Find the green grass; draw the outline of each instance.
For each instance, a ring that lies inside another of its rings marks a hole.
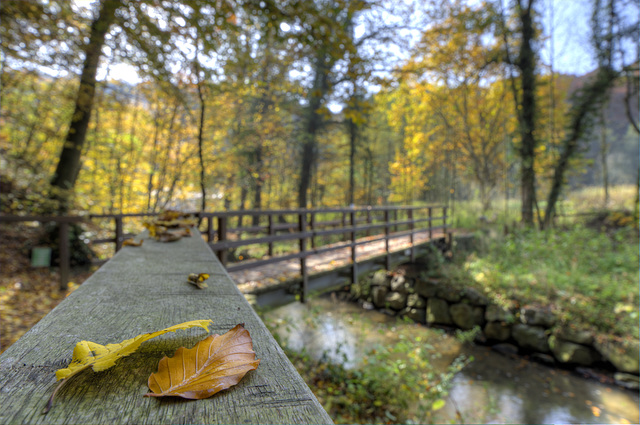
[[[635,185],[619,185],[610,187],[609,192],[609,203],[605,206],[604,199],[604,190],[600,187],[587,187],[569,192],[559,201],[556,207],[557,213],[561,215],[571,215],[604,211],[626,211],[633,212],[638,189]],[[503,224],[511,227],[520,220],[520,213],[521,203],[519,198],[510,198],[506,204],[504,199],[495,199],[492,205],[492,209],[486,212],[482,212],[481,204],[479,200],[456,201],[453,207],[453,213],[450,221],[451,227],[469,230],[485,229],[489,227],[502,228]],[[574,223],[576,219],[559,218],[555,220],[560,224]],[[545,200],[541,199],[537,205],[542,215],[546,206]],[[483,215],[489,222],[484,222],[480,219]]]
[[[471,285],[483,290],[497,302],[523,305],[532,304],[551,307],[561,323],[621,337],[638,336],[638,270],[639,258],[637,230],[627,227],[606,233],[580,226],[567,230],[552,230],[544,232],[532,230],[520,230],[506,236],[487,238],[480,252],[471,255],[458,264],[445,265],[445,273],[454,281],[462,285]]]
[[[620,185],[609,188],[609,205],[604,205],[604,189],[601,187],[588,187],[578,190],[569,193],[564,201],[558,206],[558,210],[567,214],[579,212],[591,211],[595,209],[626,210],[633,211],[638,188],[634,185]]]

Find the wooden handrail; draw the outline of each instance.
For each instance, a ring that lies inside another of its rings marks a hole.
[[[192,237],[169,243],[161,243],[148,238],[141,247],[125,247],[20,339],[0,355],[0,423],[21,424],[149,424],[201,423],[244,424],[248,423],[285,424],[327,424],[333,422],[258,316],[194,228]],[[182,330],[147,342],[133,355],[119,360],[107,370],[97,373],[88,369],[61,389],[51,410],[45,415],[40,414],[56,386],[55,371],[68,364],[77,343],[85,339],[100,344],[115,343],[187,321],[212,319],[209,334],[223,334],[241,322],[250,333],[260,366],[245,376],[239,384],[204,401],[146,398],[148,376],[157,371],[159,359],[174,352],[180,347],[191,347],[208,335],[203,329]],[[208,273],[208,288],[201,290],[185,282],[190,273]]]

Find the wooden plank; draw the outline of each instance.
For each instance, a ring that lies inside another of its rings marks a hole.
[[[166,244],[147,239],[141,247],[125,247],[50,313],[0,356],[0,423],[31,424],[89,423],[94,424],[246,423],[332,423],[330,419],[268,331],[195,229],[194,236]],[[113,368],[99,373],[86,370],[60,390],[51,412],[42,416],[42,410],[56,385],[54,371],[67,365],[77,342],[87,340],[102,344],[113,343],[183,322],[198,319],[212,319],[211,333],[221,334],[242,322],[252,336],[256,353],[261,362],[257,370],[249,372],[238,385],[204,400],[160,399],[142,397],[148,391],[147,380],[164,355],[172,355],[179,346],[191,347],[207,333],[199,328],[167,334],[144,343],[137,353],[119,360]],[[209,272],[208,289],[199,290],[186,282],[187,274]]]

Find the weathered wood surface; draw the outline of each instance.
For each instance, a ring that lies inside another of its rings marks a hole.
[[[0,423],[102,424],[257,423],[333,423],[329,417],[203,240],[196,236],[168,244],[146,239],[142,247],[125,247],[32,329],[0,356]],[[222,334],[241,322],[253,337],[254,349],[261,362],[257,370],[249,372],[238,385],[204,400],[162,399],[142,397],[148,391],[147,379],[157,368],[159,360],[166,355],[171,356],[179,346],[191,347],[207,334],[198,328],[170,333],[145,342],[136,353],[118,361],[114,367],[102,372],[84,371],[61,389],[50,412],[43,416],[42,411],[56,384],[54,371],[68,365],[76,342],[87,340],[102,344],[116,343],[140,334],[155,331],[184,321],[212,318],[211,333]],[[208,288],[202,291],[185,282],[189,273],[209,273]]]

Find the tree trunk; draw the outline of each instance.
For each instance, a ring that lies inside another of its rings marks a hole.
[[[350,148],[349,161],[349,186],[348,201],[348,205],[353,206],[355,205],[355,160],[356,148],[357,130],[357,126],[353,119],[349,119],[348,123],[349,131]]]
[[[240,201],[239,209],[241,210],[245,210],[246,208],[246,200],[248,192],[248,191],[243,181],[245,179],[241,179],[241,184],[242,184],[241,188]],[[237,220],[237,226],[235,227],[242,227],[243,217],[243,215],[238,215]]]
[[[522,95],[520,104],[521,110],[519,114],[521,142],[520,152],[521,164],[521,194],[522,204],[521,211],[523,224],[532,227],[534,219],[533,211],[535,199],[535,154],[536,140],[534,134],[536,122],[536,101],[535,97],[536,81],[535,72],[536,68],[535,55],[532,44],[535,37],[535,31],[532,13],[533,0],[529,0],[528,6],[523,7],[520,0],[518,0],[518,10],[521,23],[522,41],[519,56],[516,63],[520,71],[520,75]]]
[[[197,91],[200,103],[200,115],[197,140],[198,138],[198,154],[200,166],[200,178],[201,200],[201,212],[206,212],[206,196],[205,173],[205,168],[203,152],[203,140],[204,122],[206,107],[202,86],[202,82],[198,74]],[[197,67],[195,72],[198,72]]]
[[[575,99],[574,107],[572,108],[571,119],[567,135],[562,144],[560,156],[554,168],[554,174],[552,178],[551,189],[547,201],[544,219],[544,227],[548,227],[555,212],[555,205],[559,198],[562,187],[564,183],[565,174],[569,167],[569,162],[577,150],[579,140],[588,126],[591,116],[597,110],[604,100],[609,90],[613,85],[618,74],[610,68],[600,68],[594,79],[583,87]]]
[[[606,18],[603,23],[599,17],[602,7],[599,1],[594,2],[593,19],[593,42],[597,55],[599,67],[595,76],[588,82],[574,95],[567,135],[562,145],[562,151],[554,170],[551,189],[548,197],[544,221],[544,227],[549,225],[555,213],[555,206],[558,201],[570,160],[577,150],[578,144],[582,136],[593,121],[593,117],[606,100],[609,93],[621,73],[614,69],[614,53],[619,41],[614,33],[615,23],[617,19],[614,0],[608,0],[606,7]]]
[[[328,79],[331,68],[330,55],[324,51],[320,51],[317,56],[314,68],[314,83],[309,93],[309,102],[307,108],[305,128],[305,132],[303,138],[300,179],[298,190],[298,202],[299,208],[306,208],[308,201],[308,193],[311,183],[316,156],[317,146],[316,135],[321,126],[322,120],[319,110],[329,87],[329,83]]]
[[[609,178],[607,162],[608,150],[607,130],[604,109],[604,104],[601,108],[601,113],[600,128],[601,132],[600,143],[600,155],[602,171],[602,180],[604,192],[604,208],[607,208],[609,201]]]
[[[89,123],[94,101],[97,71],[106,35],[115,19],[115,13],[121,2],[117,0],[105,0],[101,4],[98,16],[92,23],[90,32],[89,41],[84,50],[85,58],[75,103],[75,108],[59,160],[51,183],[53,187],[58,189],[58,193],[54,195],[62,201],[60,208],[62,212],[68,209],[69,192],[73,189],[80,169],[80,158]]]

